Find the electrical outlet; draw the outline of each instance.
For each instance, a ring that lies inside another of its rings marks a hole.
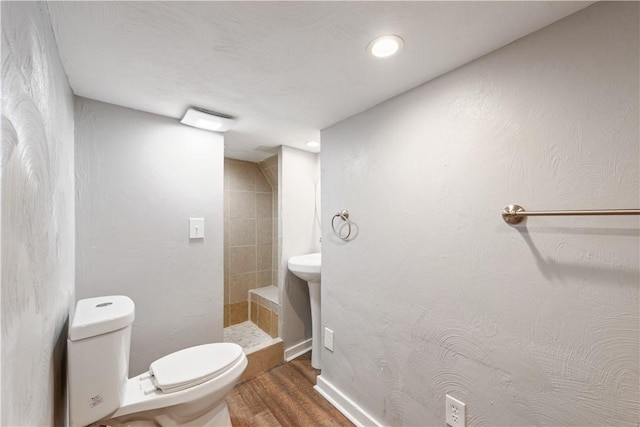
[[[455,427],[466,427],[466,405],[462,402],[454,398],[447,394],[446,397],[446,422],[448,426]]]
[[[324,345],[328,350],[333,351],[334,349],[334,339],[333,334],[334,334],[332,330],[326,327],[324,329]]]

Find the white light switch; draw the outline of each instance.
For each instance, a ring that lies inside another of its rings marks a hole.
[[[190,231],[189,235],[190,239],[204,239],[204,218],[190,218],[189,221],[190,227]]]
[[[331,351],[334,351],[334,335],[333,337],[334,332],[330,329],[326,327],[324,329],[324,347]]]

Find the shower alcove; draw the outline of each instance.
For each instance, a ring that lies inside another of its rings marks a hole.
[[[277,285],[278,281],[278,156],[275,155],[259,163],[255,163],[227,158],[224,162],[224,341],[239,343],[249,356],[251,369],[252,354],[261,359],[257,365],[264,366],[267,359],[273,364],[281,363],[283,355],[282,340],[278,337],[281,326],[281,307]]]

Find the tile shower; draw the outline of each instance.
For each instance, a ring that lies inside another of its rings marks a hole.
[[[273,338],[278,338],[280,309],[277,286],[278,226],[278,159],[275,155],[262,162],[256,163],[225,158],[224,169],[224,313],[225,341],[239,342],[247,350],[261,345]]]

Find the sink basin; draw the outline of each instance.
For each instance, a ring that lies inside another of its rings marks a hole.
[[[303,280],[307,281],[309,290],[312,324],[312,351],[311,364],[313,368],[321,369],[320,353],[321,351],[321,310],[320,306],[321,294],[320,288],[321,278],[321,253],[314,253],[305,255],[291,257],[288,262],[288,268],[294,275]]]
[[[321,276],[320,272],[321,266],[321,253],[315,253],[311,254],[291,257],[288,262],[288,267],[291,272],[302,280],[309,281],[320,281]]]

